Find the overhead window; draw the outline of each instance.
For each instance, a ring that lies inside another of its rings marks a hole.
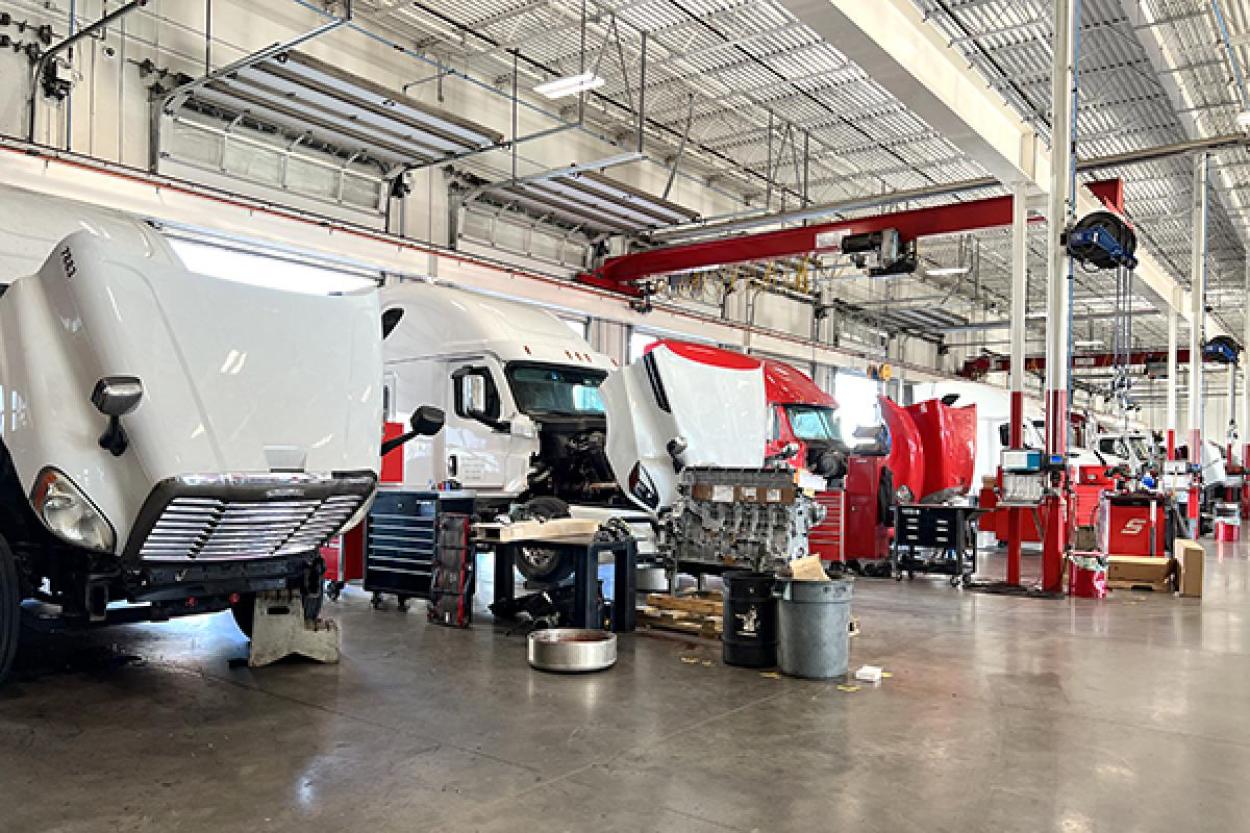
[[[299,262],[261,253],[256,253],[178,238],[169,238],[170,244],[188,270],[217,278],[271,288],[303,293],[325,295],[349,292],[376,287],[378,282],[364,276]]]

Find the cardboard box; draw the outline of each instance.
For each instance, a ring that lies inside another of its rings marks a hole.
[[[1157,590],[1170,589],[1172,577],[1175,571],[1174,561],[1170,558],[1143,556],[1133,556],[1113,555],[1108,558],[1107,582],[1109,587],[1122,589],[1136,587],[1146,587]]]
[[[1177,566],[1177,586],[1180,596],[1198,598],[1202,597],[1202,590],[1204,575],[1205,553],[1201,545],[1193,540],[1177,538],[1174,545],[1175,559]]]

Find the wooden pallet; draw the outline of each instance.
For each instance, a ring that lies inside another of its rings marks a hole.
[[[658,629],[715,639],[720,638],[723,630],[723,604],[720,593],[704,593],[700,592],[674,596],[654,593],[648,594],[645,605],[638,609],[637,618],[638,624]]]

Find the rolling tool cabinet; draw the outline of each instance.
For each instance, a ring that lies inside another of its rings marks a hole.
[[[948,575],[952,586],[970,584],[977,567],[976,518],[982,511],[975,507],[952,505],[900,504],[895,506],[895,537],[891,552],[892,572],[898,581],[906,574],[911,579],[918,573]]]
[[[431,600],[438,549],[438,532],[441,515],[471,516],[474,508],[474,493],[466,491],[379,490],[368,516],[365,534],[364,590],[373,593],[373,607],[381,607],[385,595],[396,595],[400,611],[406,610],[410,599],[417,598]],[[465,591],[471,599],[472,582],[470,576],[464,580]]]

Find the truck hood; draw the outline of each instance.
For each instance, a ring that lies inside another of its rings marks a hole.
[[[382,415],[379,313],[375,290],[333,297],[291,293],[197,275],[82,231],[60,242],[37,275],[17,279],[0,302],[0,325],[4,332],[0,379],[14,398],[4,439],[24,485],[29,488],[42,468],[52,465],[67,474],[108,517],[122,541],[140,506],[156,484],[178,476],[284,472],[333,473],[378,471]],[[89,402],[96,381],[107,376],[139,377],[145,392],[137,410],[121,419],[131,445],[119,458],[98,447],[98,438],[108,422]]]
[[[768,421],[762,367],[740,368],[704,363],[679,354],[661,344],[635,362],[610,374],[600,388],[607,414],[607,455],[616,481],[633,502],[652,513],[671,506],[676,496],[679,467],[763,468]],[[669,442],[678,440],[684,445],[678,466],[669,451]]]

